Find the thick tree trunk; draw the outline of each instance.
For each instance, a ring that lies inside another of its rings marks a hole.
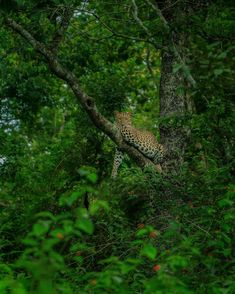
[[[188,132],[187,128],[183,126],[183,120],[186,114],[188,114],[192,108],[187,98],[186,92],[184,88],[184,76],[183,72],[179,71],[177,73],[173,73],[174,65],[179,64],[179,58],[172,49],[170,49],[162,51],[161,62],[160,98],[160,112],[161,122],[160,126],[161,144],[163,144],[166,150],[165,156],[165,160],[163,164],[163,170],[169,172],[178,173],[181,165],[182,165],[185,151],[188,139]]]
[[[182,68],[187,69],[185,62],[185,48],[187,48],[187,33],[181,30],[182,29],[177,30],[177,21],[181,16],[183,20],[194,8],[192,3],[182,6],[177,4],[177,1],[173,0],[160,1],[156,0],[157,10],[159,15],[168,29],[170,33],[165,35],[163,43],[163,48],[161,52],[161,69],[160,92],[160,111],[161,123],[160,127],[161,143],[166,147],[166,159],[163,165],[163,170],[170,172],[174,172],[178,173],[183,162],[185,151],[189,136],[189,130],[185,125],[185,116],[191,113],[193,108],[192,102],[188,94],[187,85],[195,86],[196,82],[188,70],[186,76]],[[173,70],[175,65],[181,65],[181,70],[174,73]]]

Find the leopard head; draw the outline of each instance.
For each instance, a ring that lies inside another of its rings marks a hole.
[[[127,126],[132,124],[131,121],[132,113],[130,112],[117,112],[116,110],[115,115],[115,119],[117,124],[123,126]]]

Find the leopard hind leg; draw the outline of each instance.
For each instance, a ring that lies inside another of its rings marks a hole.
[[[116,150],[114,158],[113,167],[112,171],[111,178],[115,178],[117,176],[118,170],[122,162],[124,156],[122,152],[117,148],[116,149]]]

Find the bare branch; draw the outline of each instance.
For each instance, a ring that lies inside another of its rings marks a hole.
[[[134,9],[133,15],[136,21],[145,32],[148,37],[148,38],[150,42],[148,43],[151,43],[155,48],[155,49],[159,50],[157,49],[163,49],[163,46],[158,43],[157,44],[153,38],[153,35],[152,35],[144,24],[143,21],[139,18],[138,13],[138,8],[135,1],[136,0],[132,0],[133,5]]]
[[[133,5],[134,9],[134,10],[133,14],[135,19],[137,23],[141,26],[148,36],[152,36],[151,35],[146,27],[140,18],[139,19],[138,12],[138,8],[136,4],[135,0],[132,0]]]
[[[98,110],[95,103],[94,99],[86,94],[80,87],[79,82],[76,76],[70,71],[60,64],[58,60],[45,46],[45,45],[38,41],[26,30],[20,25],[10,18],[6,19],[6,24],[19,34],[30,43],[35,50],[44,56],[51,71],[58,77],[66,82],[71,88],[77,100],[83,107],[96,127],[105,133],[109,137],[117,144],[121,151],[126,152],[142,169],[147,165],[154,166],[157,171],[159,171],[159,167],[154,165],[152,161],[143,156],[138,150],[124,142],[120,133],[114,125],[104,117],[101,114]]]
[[[156,3],[154,5],[151,1],[147,0],[146,1],[157,13],[157,14],[165,26],[168,28],[168,24],[160,9],[158,7]]]
[[[61,16],[61,21],[60,26],[57,30],[52,40],[50,46],[51,50],[55,55],[60,45],[60,44],[64,38],[65,33],[69,25],[70,21],[71,17],[72,18],[74,10],[70,7],[65,7],[62,15]]]
[[[162,47],[162,45],[160,44],[156,44],[156,42],[153,42],[150,37],[151,37],[153,36],[149,36],[149,38],[144,39],[144,38],[135,37],[120,33],[116,31],[112,28],[100,18],[100,16],[95,13],[94,12],[82,9],[79,9],[79,11],[84,12],[91,15],[97,19],[107,30],[111,32],[113,36],[115,36],[119,38],[128,39],[137,41],[149,43],[153,45],[156,49],[161,49]]]

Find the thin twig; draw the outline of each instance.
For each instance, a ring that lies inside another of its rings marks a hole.
[[[213,236],[207,231],[203,228],[201,227],[197,224],[189,220],[184,219],[186,220],[185,221],[191,224],[195,227],[197,227],[197,228],[205,233],[211,237]]]
[[[134,9],[133,15],[138,24],[141,26],[148,36],[152,36],[151,35],[146,27],[140,18],[139,19],[138,12],[138,8],[136,4],[135,0],[132,0],[133,5]]]

